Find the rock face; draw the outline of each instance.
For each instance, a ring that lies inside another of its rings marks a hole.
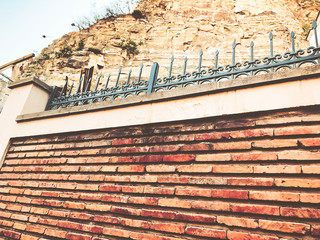
[[[232,42],[236,40],[236,61],[246,61],[249,57],[251,40],[255,42],[255,58],[261,58],[269,55],[269,32],[273,32],[274,38],[274,50],[279,54],[291,49],[290,32],[294,31],[296,35],[297,48],[304,48],[308,46],[303,33],[303,24],[315,18],[319,5],[319,1],[270,0],[143,0],[137,8],[144,17],[137,19],[130,14],[99,21],[88,29],[70,33],[63,36],[44,49],[34,62],[26,66],[22,78],[32,74],[51,85],[62,85],[66,75],[72,80],[79,81],[80,69],[86,67],[95,66],[94,76],[102,72],[103,76],[102,85],[108,73],[112,74],[111,81],[115,81],[119,66],[125,66],[120,80],[124,82],[129,68],[133,69],[133,76],[137,76],[140,64],[144,63],[146,69],[155,61],[160,64],[160,75],[167,75],[172,53],[175,57],[173,73],[181,73],[184,57],[188,55],[188,71],[194,71],[198,62],[199,52],[203,48],[203,66],[213,66],[215,52],[219,49],[219,64],[224,65],[231,62]],[[60,51],[65,46],[69,46],[72,50],[72,56],[57,58],[55,53]],[[135,53],[125,48],[130,39],[134,47]],[[143,77],[147,78],[150,71],[144,70]],[[94,53],[92,48],[101,51],[101,53]],[[85,46],[81,50],[81,42]]]

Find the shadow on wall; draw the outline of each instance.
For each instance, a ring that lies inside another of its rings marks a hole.
[[[10,83],[5,82],[0,80],[0,113],[1,113],[6,100],[9,94],[10,90],[8,87],[8,84]]]

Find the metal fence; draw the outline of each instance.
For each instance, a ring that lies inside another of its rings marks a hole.
[[[122,71],[121,66],[118,72],[116,81],[114,86],[110,87],[109,84],[111,74],[108,75],[104,85],[100,90],[98,88],[102,75],[100,74],[98,78],[94,89],[90,90],[92,79],[88,80],[85,85],[82,77],[75,91],[74,86],[74,81],[68,90],[68,80],[66,80],[64,87],[60,90],[54,86],[47,105],[46,110],[50,110],[72,106],[88,104],[96,102],[101,102],[107,99],[113,100],[117,98],[125,98],[129,96],[137,96],[141,94],[148,94],[162,90],[169,90],[175,88],[183,88],[189,85],[200,85],[204,83],[218,82],[224,79],[228,80],[237,78],[241,76],[253,76],[263,72],[267,73],[274,72],[284,68],[293,69],[298,68],[304,64],[320,64],[320,51],[317,34],[317,24],[313,20],[312,29],[314,32],[315,42],[315,46],[310,47],[306,50],[295,50],[295,33],[291,31],[291,50],[282,54],[274,54],[273,45],[273,34],[269,33],[270,47],[270,56],[259,59],[254,59],[254,41],[250,45],[250,60],[241,63],[235,61],[235,57],[236,42],[233,42],[232,49],[232,63],[223,67],[219,65],[219,51],[215,52],[214,66],[205,70],[202,66],[202,62],[203,50],[200,51],[198,67],[196,71],[191,72],[187,72],[188,57],[184,58],[184,65],[181,74],[176,75],[172,75],[172,71],[174,60],[172,55],[168,75],[162,78],[158,78],[159,68],[159,64],[155,62],[152,66],[148,82],[141,79],[144,64],[141,64],[139,74],[136,82],[131,82],[131,69],[129,72],[125,84],[119,85],[120,76]]]

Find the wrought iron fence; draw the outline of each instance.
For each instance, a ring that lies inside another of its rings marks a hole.
[[[125,98],[129,96],[136,96],[140,94],[147,94],[163,90],[169,90],[173,88],[182,88],[191,85],[199,85],[204,83],[217,82],[223,79],[234,79],[243,76],[254,76],[261,72],[269,73],[270,72],[275,72],[283,68],[293,69],[298,68],[302,65],[307,63],[314,64],[320,64],[320,51],[317,34],[317,24],[313,20],[312,29],[314,32],[315,42],[315,46],[310,47],[306,50],[295,50],[295,33],[291,31],[291,46],[292,50],[282,54],[274,54],[273,45],[273,34],[269,33],[270,47],[270,56],[259,59],[254,59],[254,41],[250,45],[250,60],[241,63],[235,61],[235,57],[236,42],[233,42],[232,49],[232,63],[223,67],[219,65],[218,61],[219,57],[219,51],[215,52],[214,67],[207,69],[202,68],[202,62],[203,50],[200,51],[199,61],[197,70],[192,72],[187,72],[188,57],[185,58],[182,73],[177,75],[172,75],[172,71],[174,60],[173,55],[170,64],[168,77],[158,78],[159,67],[159,63],[153,63],[148,82],[141,79],[144,64],[141,64],[139,74],[136,82],[130,82],[132,70],[129,71],[125,84],[120,86],[119,81],[122,70],[121,66],[118,72],[116,81],[114,86],[109,87],[109,83],[111,74],[109,74],[103,88],[99,89],[98,88],[102,75],[100,74],[97,80],[94,90],[90,90],[92,78],[88,80],[85,87],[82,77],[75,92],[73,94],[74,81],[68,91],[68,80],[66,80],[64,87],[60,90],[54,86],[47,105],[46,110],[57,109],[63,107],[81,105],[104,101],[107,99],[113,100],[117,98]]]

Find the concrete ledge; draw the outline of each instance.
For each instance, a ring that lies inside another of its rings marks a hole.
[[[57,110],[46,111],[30,114],[20,115],[15,119],[18,122],[30,121],[40,119],[64,116],[68,115],[92,112],[138,105],[156,102],[163,102],[175,99],[180,99],[223,92],[226,92],[239,89],[247,89],[253,87],[280,83],[292,81],[312,79],[320,76],[320,65],[316,65],[312,66],[304,67],[292,70],[286,70],[278,72],[263,74],[256,76],[245,77],[232,80],[222,80],[217,83],[204,84],[199,86],[191,86],[186,88],[163,91],[145,95],[125,98],[126,99],[118,99],[111,101],[107,101],[85,105],[57,109]],[[37,78],[33,81],[39,81]]]
[[[38,78],[32,77],[23,79],[20,80],[9,84],[8,88],[11,89],[17,88],[23,86],[30,84],[33,84],[43,89],[48,92],[51,92],[51,87],[45,83],[41,81]]]

